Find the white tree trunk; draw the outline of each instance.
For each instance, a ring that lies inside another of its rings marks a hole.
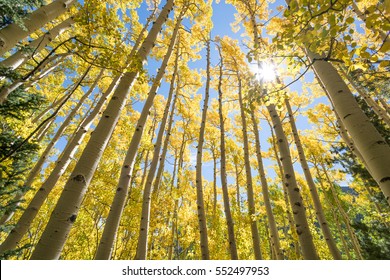
[[[390,204],[390,147],[375,128],[368,118],[363,112],[356,101],[351,92],[335,68],[329,62],[321,60],[322,57],[306,49],[306,53],[313,63],[313,67],[317,76],[324,86],[334,106],[334,108],[354,142],[356,146],[363,158],[367,168],[380,187],[388,203]]]
[[[101,157],[117,123],[121,112],[126,102],[126,98],[131,89],[139,70],[133,70],[133,72],[128,72],[123,75],[104,113],[83,152],[67,182],[40,240],[37,245],[30,259],[58,259],[68,236],[70,230],[76,219],[79,209],[81,203]],[[173,0],[167,0],[167,3],[156,20],[148,35],[141,46],[137,54],[139,61],[143,64],[153,46],[158,34],[161,30],[163,25],[167,19],[171,9],[173,8]]]
[[[282,126],[280,118],[273,104],[266,107],[267,108],[271,117],[278,144],[280,155],[280,159],[283,167],[285,184],[287,189],[294,217],[296,229],[304,258],[308,260],[314,259],[314,260],[318,259],[317,251],[314,245],[312,236],[307,219],[305,208],[299,187],[298,186],[296,180],[287,139]]]
[[[238,75],[238,94],[240,107],[242,126],[243,135],[244,153],[244,157],[246,176],[247,193],[248,201],[248,213],[251,226],[252,239],[253,247],[255,255],[255,259],[259,260],[262,259],[262,255],[260,247],[260,238],[258,230],[255,204],[253,188],[252,172],[251,171],[249,151],[249,144],[247,132],[247,126],[246,117],[243,106],[242,95],[241,83],[241,79]]]
[[[165,128],[168,118],[168,111],[170,106],[172,102],[172,98],[174,89],[174,83],[171,83],[171,89],[169,94],[164,112],[163,118],[161,121],[159,130],[156,141],[154,145],[154,152],[149,171],[147,176],[146,183],[144,188],[143,197],[140,225],[139,235],[137,249],[136,258],[134,259],[145,260],[148,249],[148,237],[150,217],[151,196],[152,190],[152,184],[159,160],[162,140],[164,134]],[[177,98],[176,94],[173,103],[171,113],[173,113],[175,109]]]
[[[200,236],[200,243],[202,259],[207,260],[210,258],[209,253],[208,241],[207,224],[207,219],[204,207],[204,203],[202,169],[202,161],[204,138],[205,130],[209,97],[210,79],[210,40],[207,40],[206,45],[207,52],[206,57],[206,77],[205,94],[203,107],[202,114],[201,126],[199,132],[197,151],[196,164],[196,183],[197,205],[198,224]]]
[[[18,51],[0,63],[0,66],[7,67],[13,70],[19,67],[25,63],[29,59],[40,52],[43,49],[53,40],[74,24],[73,16],[56,26],[40,37],[31,42],[28,46],[32,50],[26,51]]]
[[[341,260],[342,258],[340,252],[337,247],[335,241],[331,232],[323,210],[321,202],[317,191],[317,187],[314,181],[308,165],[295,122],[292,109],[289,100],[285,98],[285,104],[288,112],[290,125],[292,129],[293,136],[295,144],[297,148],[299,158],[301,166],[303,170],[306,181],[309,187],[310,192],[313,202],[316,213],[317,218],[319,223],[325,240],[332,255],[335,260]]]
[[[39,158],[32,169],[24,182],[24,186],[31,187],[34,180],[37,176],[50,153],[52,149],[55,145],[80,108],[85,100],[91,93],[93,88],[92,88],[85,94],[84,94],[77,104],[72,110],[58,129],[56,133]],[[4,224],[6,222],[10,220],[14,213],[14,211],[6,212],[0,220],[0,224]],[[72,91],[74,92],[83,80],[91,68],[89,67],[83,75],[78,81],[75,85]],[[13,199],[18,206],[25,193],[20,191]]]
[[[140,116],[136,125],[135,130],[122,166],[119,180],[113,201],[110,208],[105,227],[105,231],[100,241],[100,251],[97,252],[95,259],[110,259],[112,251],[112,246],[115,239],[121,216],[123,211],[124,205],[128,192],[130,176],[134,166],[134,162],[143,133],[146,122],[148,118],[150,109],[152,105],[162,78],[164,77],[165,71],[174,48],[181,21],[180,18],[176,23],[176,25],[172,35],[171,41],[154,81],[152,86],[149,92]]]
[[[21,28],[17,23],[13,23],[0,30],[0,57],[6,52],[14,47],[21,40],[25,38],[35,31],[41,28],[46,24],[59,16],[67,11],[76,1],[74,0],[56,0],[49,4],[40,8],[28,15],[24,21],[25,29]]]
[[[112,82],[88,116],[84,119],[75,135],[71,140],[56,163],[56,166],[42,185],[29,204],[14,228],[10,233],[6,240],[3,243],[0,248],[0,252],[16,248],[19,242],[28,230],[39,210],[59,179],[64,173],[70,163],[95,119],[101,111],[108,97],[115,88],[120,77],[118,75]]]
[[[260,176],[261,184],[263,195],[264,202],[266,210],[268,226],[270,230],[270,236],[272,247],[275,251],[276,259],[281,260],[285,259],[283,253],[281,249],[279,235],[277,227],[273,213],[269,195],[268,184],[266,178],[261,151],[260,138],[259,134],[258,125],[254,113],[254,109],[251,105],[250,114],[251,112],[251,119],[253,124],[253,128],[255,137],[256,147],[256,153],[258,164],[258,171]]]
[[[225,131],[223,111],[223,94],[222,90],[223,68],[223,56],[221,52],[221,48],[217,45],[219,53],[220,59],[219,73],[218,90],[218,110],[219,114],[220,136],[220,150],[221,154],[220,169],[221,182],[223,194],[224,207],[226,218],[228,232],[229,248],[231,257],[234,261],[238,259],[238,255],[236,242],[234,232],[234,225],[230,209],[228,190],[227,176],[226,167],[226,159],[225,136]],[[254,243],[255,257],[261,259],[261,251],[259,251],[260,248],[255,249],[256,245]],[[216,184],[216,169],[214,164],[214,184]],[[213,152],[214,160],[216,155]],[[254,238],[253,242],[255,242]]]

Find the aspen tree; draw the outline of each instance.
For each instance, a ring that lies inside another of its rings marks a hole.
[[[272,121],[274,130],[277,138],[277,143],[284,174],[285,183],[288,193],[293,213],[296,226],[296,232],[297,232],[303,256],[306,259],[318,259],[317,251],[314,245],[312,235],[310,231],[305,210],[302,197],[300,193],[301,192],[297,184],[293,166],[286,136],[283,130],[282,123],[274,105],[272,104],[266,106]]]
[[[281,161],[281,157],[279,156],[278,151],[277,139],[272,126],[271,122],[267,119],[271,134],[272,148],[279,172],[279,177],[281,178],[284,198],[284,200],[286,207],[287,217],[291,231],[294,244],[295,254],[297,259],[301,259],[302,256],[299,244],[297,231],[296,228],[296,224],[294,224],[294,217],[292,216],[291,209],[292,209],[287,187],[286,176],[285,178],[284,172]]]
[[[332,209],[332,213],[335,221],[336,227],[338,231],[339,236],[343,245],[344,250],[348,260],[350,260],[352,259],[350,253],[348,245],[345,239],[344,234],[341,227],[339,219],[338,214],[337,214],[335,209]]]
[[[62,135],[68,126],[75,116],[85,100],[89,97],[97,83],[99,79],[96,79],[94,84],[82,97],[78,102],[76,106],[72,109],[70,113],[65,119],[50,142],[42,153],[27,177],[24,183],[24,186],[31,187],[32,183],[37,176],[45,162],[50,152]],[[74,92],[85,78],[89,71],[91,67],[90,65],[74,86],[71,92]],[[14,213],[14,211],[3,214],[5,215],[0,219],[0,224],[4,224],[6,222],[10,220]],[[18,206],[25,193],[21,192],[13,198]]]
[[[167,121],[169,108],[172,104],[171,114],[174,112],[177,98],[176,94],[174,98],[172,103],[172,97],[174,89],[174,83],[171,83],[171,87],[164,112],[163,118],[160,124],[160,126],[156,141],[154,145],[154,152],[147,178],[145,187],[144,187],[142,208],[139,234],[137,250],[136,259],[146,259],[146,254],[148,250],[148,237],[150,217],[150,209],[151,199],[152,185],[158,162],[160,156],[161,144]],[[177,59],[174,65],[177,65]]]
[[[314,72],[325,88],[333,105],[335,110],[354,141],[365,162],[367,165],[367,169],[371,170],[373,177],[380,187],[388,203],[390,204],[390,147],[378,132],[368,118],[360,108],[348,87],[332,64],[327,61],[321,56],[312,51],[305,45],[304,50],[312,65]],[[290,4],[290,0],[286,0],[286,4]]]
[[[24,85],[29,81],[28,86],[30,86],[35,82],[42,78],[46,75],[57,66],[58,65],[54,65],[55,67],[51,67],[48,69],[44,70],[44,67],[48,65],[45,62],[38,64],[30,73],[21,78],[17,79],[10,84],[10,85],[2,87],[0,91],[0,104],[1,104],[5,102],[9,94],[10,94],[17,89]],[[35,73],[39,72],[40,71],[42,72],[36,77],[32,79],[31,78]],[[65,57],[62,57],[59,63],[63,62],[61,60],[65,59]]]
[[[317,218],[319,222],[322,232],[332,256],[336,260],[342,259],[331,232],[327,221],[325,217],[321,202],[317,190],[317,188],[312,177],[301,142],[295,122],[291,106],[289,100],[285,98],[284,102],[287,109],[290,124],[292,131],[294,141],[298,151],[299,160],[303,170],[306,181],[308,185],[315,209]]]
[[[363,259],[361,252],[360,246],[355,234],[350,224],[350,220],[347,214],[344,210],[340,203],[340,201],[333,184],[333,181],[331,181],[325,166],[322,162],[321,166],[326,179],[327,180],[333,197],[336,202],[337,207],[339,211],[339,212],[345,221],[345,224],[347,228],[347,230],[350,236],[352,244],[358,259]]]
[[[256,149],[256,153],[258,165],[258,170],[260,177],[264,203],[266,209],[268,226],[270,230],[270,241],[272,245],[271,248],[274,248],[276,259],[281,260],[284,258],[280,245],[279,235],[274,215],[272,209],[271,201],[270,201],[268,185],[266,178],[261,151],[260,139],[257,121],[254,112],[254,108],[251,104],[250,113],[255,137]]]
[[[333,181],[331,181],[325,166],[323,163],[314,163],[317,173],[319,177],[319,181],[322,186],[323,190],[325,188],[323,184],[320,172],[318,165],[320,165],[323,173],[324,173],[326,179],[325,179],[329,186],[330,191],[331,189],[332,196],[336,204],[337,209],[343,219],[354,250],[358,259],[363,259],[360,248],[359,244],[356,237],[350,224],[350,220],[348,216],[341,205],[337,194],[334,188]]]
[[[226,159],[225,136],[225,128],[222,103],[223,95],[222,89],[223,69],[223,58],[221,48],[219,45],[217,45],[219,53],[220,59],[219,73],[218,92],[218,104],[220,127],[220,143],[221,147],[220,151],[221,155],[220,166],[220,172],[223,195],[224,209],[225,212],[228,231],[229,247],[231,259],[236,260],[238,259],[237,247],[234,232],[234,225],[230,208],[226,168]],[[261,253],[259,245],[259,239],[255,240],[253,237],[253,244],[255,252],[255,256],[257,259],[261,259]],[[251,219],[251,229],[253,222]],[[257,225],[255,222],[256,226],[257,231]],[[252,219],[252,216],[249,217]]]
[[[24,28],[20,27],[17,23],[13,23],[0,30],[0,55],[2,55],[6,52],[11,49],[21,40],[25,38],[35,31],[41,28],[46,24],[59,16],[67,11],[76,1],[74,0],[56,0],[51,3],[38,9],[30,14],[26,18],[23,22]]]
[[[207,39],[206,44],[206,77],[205,94],[203,107],[201,124],[199,132],[197,151],[196,162],[196,182],[197,204],[197,209],[199,226],[200,238],[200,243],[202,258],[204,260],[208,260],[210,257],[209,253],[208,238],[205,209],[204,208],[203,181],[202,183],[202,163],[203,147],[208,105],[209,100],[210,76],[210,39]]]
[[[128,191],[130,175],[134,166],[134,161],[141,138],[142,137],[145,124],[148,117],[149,111],[152,105],[162,78],[176,43],[176,39],[184,12],[183,10],[178,18],[173,31],[169,46],[157,74],[152,86],[149,92],[137,124],[121,169],[121,173],[114,197],[106,223],[107,233],[102,239],[101,244],[104,242],[107,246],[104,253],[97,255],[97,258],[109,259],[111,255],[112,243],[115,238],[116,232],[118,228],[124,205],[124,204]]]
[[[14,229],[12,230],[7,238],[2,244],[0,248],[0,252],[8,250],[14,249],[28,230],[39,210],[50,193],[55,186],[61,176],[63,175],[87,133],[94,120],[101,111],[108,97],[115,88],[120,77],[120,75],[113,79],[113,80],[108,88],[101,97],[96,105],[87,117],[82,122],[78,130],[56,162],[56,165],[48,177],[39,189],[16,224]]]
[[[125,104],[125,100],[139,71],[137,68],[129,72],[126,72],[122,77],[104,113],[84,150],[67,182],[47,225],[31,257],[33,259],[58,259],[65,243],[69,232],[76,219],[80,205],[104,150],[119,118],[120,113]],[[166,4],[160,13],[149,33],[142,44],[137,54],[138,61],[142,63],[146,60],[147,56],[152,48],[159,32],[167,19],[170,12],[173,7],[173,0],[167,0]]]
[[[22,51],[18,51],[6,59],[1,62],[0,65],[1,66],[9,68],[13,70],[21,66],[30,58],[37,54],[42,50],[53,40],[57,37],[64,32],[74,24],[74,20],[72,16],[54,27],[50,30],[40,37],[31,42],[28,47],[32,49],[27,52]]]

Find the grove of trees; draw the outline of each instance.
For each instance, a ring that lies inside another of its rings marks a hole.
[[[361,0],[224,0],[107,0],[0,0],[0,259],[145,259],[163,260],[232,259],[317,260],[390,259],[390,0],[371,1]]]

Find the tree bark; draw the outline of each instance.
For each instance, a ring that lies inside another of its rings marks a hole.
[[[14,228],[9,235],[0,248],[0,252],[8,250],[14,249],[28,230],[39,210],[59,179],[64,173],[70,163],[96,117],[101,111],[108,97],[114,89],[120,77],[118,75],[112,82],[89,115],[84,119],[75,135],[66,147],[58,160],[54,169],[35,195],[29,204]]]
[[[6,52],[11,49],[21,40],[25,38],[35,31],[41,28],[46,24],[59,16],[69,10],[69,8],[77,1],[73,0],[56,0],[51,3],[40,8],[28,15],[24,22],[25,29],[21,27],[15,23],[10,24],[4,28],[0,30],[0,57]]]
[[[150,217],[150,210],[151,200],[152,186],[153,180],[157,167],[160,155],[161,145],[168,117],[168,112],[172,102],[172,98],[174,89],[174,83],[171,82],[171,87],[164,112],[163,118],[161,121],[159,130],[156,141],[154,145],[154,152],[147,178],[145,187],[144,187],[142,208],[140,226],[139,236],[137,250],[136,259],[145,260],[147,255],[148,247],[148,237]],[[172,106],[171,113],[174,112],[177,99],[177,95],[175,95]],[[177,56],[175,65],[177,65],[178,61],[177,62],[178,56]],[[174,82],[174,77],[172,79]]]
[[[139,72],[136,68],[130,72],[126,72],[122,77],[102,117],[97,125],[95,130],[86,146],[66,184],[57,204],[41,237],[30,259],[58,259],[68,236],[70,230],[77,217],[80,205],[106,146],[118,121],[121,112],[126,102],[126,98]],[[141,46],[137,54],[138,61],[143,63],[153,46],[158,34],[161,30],[173,6],[173,0],[167,0],[167,2]]]
[[[220,59],[219,73],[218,92],[218,104],[220,128],[220,154],[221,152],[220,170],[221,182],[223,194],[224,208],[225,212],[228,231],[229,247],[231,259],[236,260],[238,259],[238,255],[236,242],[234,232],[234,225],[233,220],[230,209],[230,205],[228,192],[228,188],[226,168],[226,159],[225,136],[225,131],[222,100],[223,100],[222,84],[223,72],[223,58],[220,47],[217,45],[219,51]],[[259,245],[259,239],[255,240],[252,235],[255,254],[256,259],[261,259],[261,253]],[[251,226],[253,224],[251,220]]]
[[[279,234],[273,213],[269,195],[268,184],[266,178],[261,151],[260,139],[259,134],[258,125],[254,113],[254,109],[252,105],[250,109],[251,119],[253,124],[253,128],[255,137],[256,147],[256,153],[258,164],[258,171],[260,176],[261,184],[263,195],[264,202],[266,210],[268,226],[270,230],[271,243],[272,247],[275,251],[276,259],[280,260],[284,259],[284,256],[280,246]]]
[[[267,108],[272,120],[274,130],[278,141],[277,142],[279,149],[284,175],[285,182],[294,216],[295,224],[304,259],[318,259],[317,253],[309,227],[306,214],[305,209],[300,191],[296,181],[295,174],[293,166],[286,136],[284,132],[280,118],[273,104],[267,106]]]
[[[134,166],[134,160],[137,153],[138,147],[141,140],[150,109],[153,104],[154,97],[155,97],[162,78],[165,73],[166,68],[176,42],[176,39],[181,21],[180,17],[176,23],[168,49],[151,88],[138,121],[126,155],[122,166],[119,180],[114,197],[106,223],[104,236],[102,236],[100,243],[101,250],[97,252],[95,259],[110,259],[113,241],[114,241],[121,217],[128,192],[130,176]]]
[[[371,174],[380,187],[388,203],[390,204],[390,147],[375,128],[368,118],[363,112],[356,101],[351,92],[334,67],[329,62],[321,60],[323,58],[307,49],[306,52],[313,64],[313,68],[317,76],[325,87],[330,99],[334,106],[336,112],[340,118],[362,156],[368,170],[370,170]]]
[[[306,158],[301,142],[295,122],[292,109],[289,100],[285,98],[285,105],[287,109],[290,124],[295,144],[297,148],[299,158],[301,166],[303,170],[306,181],[309,187],[310,192],[313,202],[316,213],[317,218],[319,222],[324,238],[330,251],[332,255],[335,260],[341,260],[342,258],[340,253],[337,247],[331,232],[327,221],[325,217],[321,202],[317,191],[317,187],[315,184],[307,162]]]
[[[50,30],[40,37],[31,42],[28,46],[32,50],[26,51],[18,51],[0,63],[0,66],[7,67],[13,70],[21,66],[29,59],[42,50],[53,40],[73,25],[74,23],[73,17],[71,17],[59,24]]]
[[[196,165],[196,183],[197,205],[197,210],[199,227],[200,239],[201,254],[203,260],[208,260],[210,257],[209,252],[208,241],[207,224],[205,211],[204,207],[204,203],[202,169],[202,161],[204,138],[207,115],[209,98],[210,79],[210,40],[208,39],[206,43],[206,77],[205,94],[202,115],[201,125],[199,133],[197,150]]]
[[[82,97],[78,102],[76,106],[72,109],[70,113],[65,119],[50,142],[42,153],[27,177],[24,183],[24,186],[31,187],[34,180],[37,176],[45,162],[50,152],[62,135],[68,126],[75,116],[85,100],[92,92],[93,88],[91,87]],[[6,212],[0,220],[1,225],[5,223],[11,219],[15,211],[9,211],[11,212]],[[74,86],[71,92],[74,92],[78,87],[84,79],[88,73],[91,67],[89,66],[83,75],[79,78],[78,82]],[[19,192],[13,199],[16,203],[16,205],[19,205],[21,201],[25,194],[24,192]],[[96,86],[98,79],[96,79],[94,86]]]

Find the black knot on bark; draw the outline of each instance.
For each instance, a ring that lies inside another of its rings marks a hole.
[[[300,202],[296,202],[293,204],[299,207],[301,207],[301,203]]]
[[[300,235],[304,232],[300,230],[297,230],[297,234]]]
[[[300,191],[299,188],[294,188],[294,191],[299,192]]]
[[[287,179],[291,178],[291,175],[289,174],[285,174],[285,178]]]
[[[74,223],[76,221],[77,215],[74,214],[70,216],[68,220],[72,223]]]
[[[86,181],[84,176],[80,174],[76,175],[74,178],[73,176],[73,180],[78,181],[76,182],[81,182],[85,183]]]
[[[381,179],[380,182],[381,183],[383,183],[390,180],[390,177],[385,177]]]

